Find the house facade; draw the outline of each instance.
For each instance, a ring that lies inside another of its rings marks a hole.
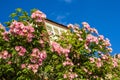
[[[45,19],[45,22],[46,28],[48,32],[48,33],[52,34],[49,36],[53,39],[57,39],[58,38],[54,35],[61,35],[61,33],[66,32],[68,30],[67,26],[66,26],[62,24],[60,24],[51,20],[47,19]]]

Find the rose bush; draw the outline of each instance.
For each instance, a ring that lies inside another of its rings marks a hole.
[[[37,73],[42,73],[42,67],[43,61],[46,59],[48,51],[46,50],[49,49],[49,45],[48,36],[45,26],[44,21],[45,16],[42,16],[45,14],[38,10],[33,10],[33,11],[30,18],[30,16],[28,16],[28,13],[24,11],[21,11],[23,10],[19,8],[15,10],[17,11],[16,12],[11,14],[12,20],[6,23],[9,28],[9,30],[5,30],[5,29],[1,24],[0,29],[0,45],[1,43],[0,50],[0,79],[5,80],[38,80],[42,78],[42,75],[41,75]],[[42,41],[43,43],[40,42]]]
[[[18,8],[15,13],[11,13],[12,20],[7,22],[6,23],[9,30],[5,30],[5,29],[1,24],[0,27],[0,45],[1,43],[0,50],[0,80],[119,80],[120,78],[120,55],[114,56],[114,57],[109,54],[112,50],[111,45],[108,38],[105,39],[103,35],[99,35],[98,31],[94,28],[91,28],[89,24],[87,22],[83,22],[81,28],[77,25],[68,24],[68,31],[60,35],[57,40],[50,40],[46,29],[45,22],[46,15],[42,12],[38,10],[34,9],[32,10],[30,15],[25,11],[21,10],[23,9]]]

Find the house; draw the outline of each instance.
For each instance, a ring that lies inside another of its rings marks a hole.
[[[67,26],[66,26],[62,24],[60,24],[49,19],[45,19],[45,22],[46,28],[49,34],[50,32],[51,34],[50,38],[51,37],[52,39],[56,39],[58,38],[54,35],[61,35],[61,33],[66,32],[68,30]]]

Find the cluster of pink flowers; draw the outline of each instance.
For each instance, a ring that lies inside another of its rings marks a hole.
[[[32,63],[36,63],[40,65],[42,65],[42,61],[45,59],[46,59],[47,56],[46,51],[42,50],[44,51],[39,51],[39,49],[38,48],[34,48],[32,51],[32,54],[30,55],[31,57],[31,59],[30,59]]]
[[[38,10],[36,10],[36,11],[32,13],[31,18],[35,19],[36,22],[43,22],[43,19],[47,18],[46,17],[46,15],[42,12]]]
[[[8,32],[6,31],[2,33],[3,38],[5,41],[9,41]]]
[[[11,57],[11,53],[10,55],[7,50],[3,50],[5,51],[0,52],[0,59],[6,59]]]
[[[96,75],[94,76],[92,77],[96,79],[99,77]],[[101,78],[101,80],[102,80],[102,79]]]
[[[78,77],[79,76],[75,73],[69,72],[65,74],[64,73],[63,78],[67,79],[66,78],[70,80],[74,80],[73,79]]]
[[[0,34],[2,34],[3,38],[5,41],[9,41],[8,32],[6,31],[4,26],[0,23]]]
[[[94,28],[90,28],[90,32],[98,34],[98,31]]]
[[[95,42],[97,45],[98,43],[99,42],[97,37],[90,34],[88,34],[86,40],[88,44],[91,42]]]
[[[87,30],[91,32],[92,33],[94,33],[98,34],[98,32],[95,28],[91,28],[89,24],[86,22],[82,22],[82,24],[85,30]]]
[[[103,35],[99,35],[99,38],[98,39],[103,41],[104,40],[104,36]]]
[[[43,43],[45,43],[43,39],[41,39],[39,40],[40,46],[41,48],[45,47],[45,44]]]
[[[92,72],[85,68],[83,68],[83,71],[90,75],[92,74]]]
[[[86,22],[82,22],[82,24],[85,29],[89,29],[90,27],[90,25]]]
[[[21,22],[13,21],[11,25],[10,26],[10,31],[8,31],[14,35],[17,35],[22,36],[27,38],[28,42],[31,42],[33,37],[34,37],[34,36],[33,32],[35,31],[33,27],[29,24],[30,25],[26,26]]]
[[[30,64],[26,67],[29,69],[31,69],[35,74],[38,70],[39,66],[38,64]]]
[[[99,68],[104,65],[104,62],[111,61],[112,61],[112,63],[113,67],[117,67],[118,65],[118,59],[120,58],[114,58],[116,57],[113,58],[109,56],[111,55],[107,54],[99,54],[102,56],[99,58],[91,58],[93,57],[89,58],[90,62],[91,63],[95,63],[98,68]],[[108,64],[112,64],[110,63],[108,62]]]
[[[31,70],[35,73],[38,71],[39,65],[37,64],[21,64],[21,69],[27,68],[27,69]]]
[[[66,58],[68,55],[68,53],[71,51],[68,49],[64,49],[64,48],[60,46],[61,45],[56,42],[51,42],[52,50],[53,51],[57,52],[60,56],[62,53],[65,54]]]
[[[91,63],[95,63],[96,65],[96,67],[100,68],[103,64],[102,60],[100,59],[102,58],[95,58],[97,59],[93,58],[89,58],[90,62]]]
[[[17,51],[19,56],[24,56],[26,52],[26,49],[22,46],[15,46],[15,50]]]
[[[117,67],[118,65],[118,60],[115,58],[112,59],[113,65],[113,67]]]
[[[65,59],[67,60],[63,62],[63,65],[66,66],[70,66],[74,65],[72,61],[68,58]]]
[[[103,35],[99,35],[99,36],[98,40],[101,41],[102,41],[102,45],[101,47],[101,45],[99,45],[101,49],[102,47],[102,46],[105,46],[108,51],[111,52],[112,52],[112,48],[110,48],[111,44],[109,39],[107,37],[105,40]]]
[[[42,50],[44,51],[40,51],[38,48],[34,48],[33,50],[32,48],[32,52],[30,56],[30,62],[32,63],[28,64],[21,64],[21,67],[22,69],[27,68],[31,70],[35,73],[38,71],[39,66],[41,66],[43,61],[44,60],[45,60],[47,56],[46,51]]]
[[[90,33],[88,34],[87,34],[86,38],[86,42],[85,42],[84,46],[88,53],[92,52],[91,51],[91,49],[89,49],[89,44],[92,42],[96,43],[96,45],[98,45],[100,49],[105,48],[107,49],[105,50],[109,50],[107,51],[112,52],[112,48],[110,48],[111,45],[108,39],[104,39],[104,36],[103,35],[99,35],[97,30],[95,28],[91,28],[89,24],[87,22],[83,22],[82,24],[83,26],[83,30],[87,33]],[[71,29],[75,32],[77,36],[79,41],[84,41],[84,40],[81,35],[83,34],[83,31],[78,29],[80,28],[74,25],[70,24],[67,26],[67,27]],[[94,33],[96,34],[91,34]],[[96,36],[94,35],[97,34]]]
[[[99,69],[103,64],[101,60],[101,58],[97,58],[96,65]]]
[[[74,26],[75,25],[69,24],[66,26],[70,29],[71,27],[73,30]]]
[[[33,72],[37,72],[38,68],[38,67],[42,65],[43,60],[45,60],[47,56],[46,51],[42,50],[44,51],[40,51],[38,48],[34,48],[32,51],[31,55],[29,56],[31,56],[30,60],[32,64],[28,65],[28,68],[32,70]]]
[[[102,54],[101,54],[101,59],[106,60],[110,59],[108,57],[108,55]]]
[[[109,39],[105,39],[107,40],[103,40],[103,45],[107,47],[110,46],[111,46],[110,41]]]

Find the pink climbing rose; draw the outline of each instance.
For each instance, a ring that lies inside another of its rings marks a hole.
[[[35,19],[36,22],[42,22],[44,18],[45,20],[46,16],[43,12],[42,12],[38,10],[34,12],[33,12],[31,16],[31,18]]]

